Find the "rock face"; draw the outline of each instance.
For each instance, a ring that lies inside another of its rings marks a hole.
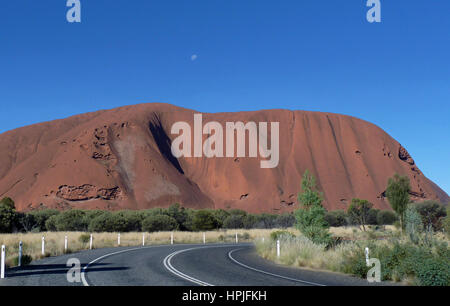
[[[450,196],[423,175],[405,148],[379,128],[367,122],[351,117],[327,113],[280,110],[210,114],[203,114],[203,122],[216,121],[225,126],[225,122],[279,122],[280,136],[280,154],[278,167],[271,169],[261,169],[260,158],[239,157],[231,158],[182,157],[177,159],[171,154],[171,143],[178,135],[171,135],[171,127],[176,122],[183,121],[193,125],[194,111],[165,104],[152,103],[125,107],[81,115],[13,130],[0,135],[0,197],[8,196],[14,199],[19,210],[26,211],[43,208],[119,209],[143,209],[153,207],[165,207],[176,202],[190,208],[238,208],[253,212],[268,212],[273,213],[291,211],[298,207],[296,199],[302,175],[306,169],[315,175],[325,199],[324,205],[329,209],[345,209],[353,197],[367,199],[383,210],[389,208],[385,193],[388,178],[397,173],[410,176],[412,188],[411,196],[414,200],[435,199],[447,203]]]

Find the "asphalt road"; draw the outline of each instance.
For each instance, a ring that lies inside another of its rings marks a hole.
[[[16,268],[7,270],[7,278],[0,280],[0,285],[7,286],[140,286],[366,286],[371,284],[364,280],[344,275],[326,272],[321,272],[280,266],[265,260],[257,256],[251,244],[204,244],[200,245],[171,245],[98,249],[42,259],[20,269]],[[81,262],[80,277],[81,282],[69,283],[67,279],[67,273],[69,269],[66,264],[70,258],[76,258]]]

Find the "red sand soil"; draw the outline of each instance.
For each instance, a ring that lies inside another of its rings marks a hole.
[[[170,142],[179,135],[170,135],[173,122],[184,121],[193,125],[194,111],[166,104],[150,103],[79,115],[65,119],[28,126],[0,134],[0,197],[8,196],[14,199],[19,210],[24,211],[46,208],[66,209],[70,208],[118,210],[123,209],[144,209],[154,207],[166,207],[176,202],[190,208],[237,208],[252,212],[278,213],[291,211],[298,207],[297,199],[302,175],[306,169],[316,176],[319,188],[324,194],[324,204],[327,209],[346,209],[353,197],[370,200],[377,208],[388,209],[390,205],[384,195],[388,179],[396,173],[409,176],[412,187],[411,197],[416,201],[434,199],[447,203],[450,196],[423,175],[405,148],[377,126],[352,117],[328,113],[280,110],[209,114],[203,114],[203,123],[216,120],[225,127],[225,122],[280,122],[280,159],[278,167],[271,169],[260,169],[260,158],[174,158],[170,152]]]

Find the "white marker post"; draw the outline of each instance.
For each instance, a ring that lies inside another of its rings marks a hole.
[[[206,236],[204,232],[203,235],[203,244],[206,244]]]
[[[145,246],[145,233],[143,233],[142,238],[142,246]]]
[[[5,254],[6,250],[5,249],[5,245],[2,245],[1,254],[1,273],[0,278],[3,279],[5,278]]]
[[[367,247],[366,246],[365,251],[366,263],[368,267],[369,265],[369,248]]]
[[[19,243],[19,247],[18,262],[18,266],[21,267],[22,259],[23,248],[23,244],[21,240]]]
[[[90,234],[90,250],[92,250],[93,244],[93,234]]]
[[[171,243],[173,246],[174,242],[174,235],[172,231],[171,236]]]
[[[45,253],[45,238],[46,237],[42,236],[42,242],[41,249],[41,253],[44,257]]]
[[[277,240],[277,257],[280,257],[280,240]]]
[[[67,236],[65,236],[64,243],[64,252],[66,253],[67,252],[68,244],[68,240]]]
[[[235,238],[236,243],[238,243],[238,234],[236,231]]]
[[[118,233],[118,246],[120,246],[120,233]]]
[[[265,240],[265,237],[262,237],[262,241],[264,244]]]

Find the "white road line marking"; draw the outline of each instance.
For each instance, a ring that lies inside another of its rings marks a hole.
[[[90,262],[85,266],[82,269],[81,276],[82,282],[84,286],[90,286],[86,279],[85,274],[90,265],[91,265],[98,261],[111,256],[127,252],[138,250],[146,249],[163,247],[167,247],[169,245],[152,245],[154,246],[141,247],[119,251],[111,253],[106,254],[95,259]],[[203,246],[199,248],[209,248],[214,247],[214,246],[208,247]],[[190,278],[192,278],[186,275],[185,276],[185,277]],[[216,246],[217,247],[226,247],[224,246]],[[182,274],[182,273],[177,270],[173,268],[175,270]],[[203,282],[199,280],[195,281],[201,282]],[[167,257],[163,260],[166,261]],[[193,277],[192,280],[196,280]],[[174,253],[170,254],[169,255],[169,256],[173,254]],[[181,244],[178,246],[182,246]],[[171,271],[171,272],[175,274],[175,273]]]
[[[238,261],[234,258],[233,259],[232,254],[236,251],[244,249],[242,248],[238,248],[240,249],[235,249],[231,251],[228,253],[228,257],[235,263],[245,268],[261,273],[280,278],[292,281],[297,282],[303,283],[315,286],[326,286],[326,285],[315,283],[297,279],[292,278],[272,273],[254,268],[244,264]]]
[[[209,247],[199,247],[197,248],[193,248],[177,251],[168,255],[169,256],[165,257],[163,262],[166,269],[170,271],[172,273],[181,278],[199,285],[204,286],[213,286],[213,285],[202,281],[183,273],[178,270],[172,266],[171,261],[172,258],[177,255],[181,253],[187,252],[193,250],[207,248]]]
[[[153,247],[155,246],[151,246],[149,247],[144,247],[129,249],[116,252],[110,253],[107,254],[97,258],[90,262],[85,266],[82,269],[81,276],[82,282],[84,286],[90,286],[85,277],[85,273],[89,266],[98,261],[107,257],[131,251],[146,249]]]
[[[179,254],[190,251],[195,250],[203,249],[216,248],[228,248],[236,246],[234,245],[216,245],[214,246],[207,246],[209,247],[202,246],[186,249],[177,251],[170,254],[164,259],[163,263],[167,270],[181,278],[197,284],[203,286],[215,286],[213,285],[208,283],[200,280],[181,272],[173,267],[171,263],[172,258]]]

